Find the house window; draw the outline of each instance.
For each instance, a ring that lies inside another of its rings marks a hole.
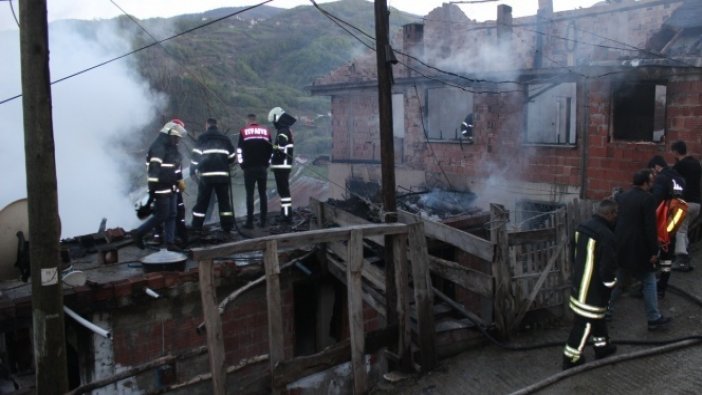
[[[649,82],[622,82],[614,86],[612,97],[613,136],[615,140],[662,142],[665,134],[665,114],[667,89],[666,85]]]
[[[574,145],[576,141],[576,83],[561,83],[559,84],[531,84],[528,88],[527,123],[526,142],[536,144],[549,144]]]
[[[458,141],[462,138],[461,131],[461,126],[467,115],[473,112],[473,93],[465,91],[461,89],[449,87],[431,88],[427,90],[426,121],[426,128],[427,137],[431,140],[451,140]]]

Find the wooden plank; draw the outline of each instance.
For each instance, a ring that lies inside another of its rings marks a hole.
[[[512,289],[512,280],[509,268],[509,250],[506,224],[508,221],[509,215],[502,205],[492,204],[490,206],[492,230],[491,231],[491,241],[496,244],[495,253],[495,259],[492,267],[495,286],[493,303],[496,329],[502,336],[507,337],[512,326],[511,323],[515,313],[513,309],[515,301],[514,295]]]
[[[516,329],[521,322],[524,316],[531,306],[539,292],[551,269],[560,256],[564,248],[566,243],[562,242],[554,251],[547,264],[533,288],[526,302],[520,308],[515,319],[512,323],[512,329]]]
[[[342,226],[368,225],[374,223],[350,213],[344,210],[322,202],[322,206],[324,211],[324,218],[326,223],[336,224]],[[381,245],[383,244],[383,237],[371,237],[370,239]]]
[[[350,340],[346,339],[325,349],[321,352],[288,360],[281,361],[276,367],[273,373],[273,383],[275,387],[281,387],[296,380],[338,365],[351,360],[351,345]],[[364,353],[369,354],[374,353],[396,341],[396,336],[397,326],[372,331],[365,335],[365,348]]]
[[[351,346],[352,366],[354,381],[354,394],[362,394],[366,392],[367,377],[365,366],[364,347],[365,349],[362,290],[363,244],[363,236],[361,230],[356,229],[351,231],[350,239],[348,243],[347,282],[349,325]]]
[[[385,286],[384,273],[378,268],[372,265],[368,260],[364,259],[363,272],[363,277],[371,283],[375,287],[385,293]],[[347,246],[346,246],[340,242],[333,242],[327,244],[328,249],[338,256],[347,261]]]
[[[395,261],[395,281],[397,292],[397,315],[398,335],[397,348],[390,350],[397,353],[399,359],[400,369],[404,371],[413,371],[413,365],[411,351],[411,330],[409,310],[410,295],[409,274],[407,256],[407,241],[408,239],[406,235],[397,235],[392,237],[393,256]]]
[[[556,233],[556,228],[551,226],[550,228],[534,230],[511,232],[508,235],[508,244],[512,246],[537,242],[544,241],[551,241],[555,239]]]
[[[455,283],[468,290],[476,293],[482,296],[489,297],[493,295],[493,283],[492,275],[468,268],[457,263],[432,256],[429,256],[429,262],[431,271],[435,274],[450,281]]]
[[[199,261],[199,282],[204,316],[207,328],[207,340],[210,368],[212,375],[213,394],[218,395],[225,395],[225,389],[226,381],[224,345],[221,320],[217,304],[216,289],[216,285],[214,281],[213,262],[210,260]]]
[[[423,372],[429,371],[435,367],[437,362],[435,328],[433,312],[433,295],[429,270],[429,264],[426,240],[423,230],[425,224],[420,222],[409,225],[408,239],[410,250],[411,267],[414,287],[415,304],[418,318],[418,326],[419,342],[421,358],[421,367]]]
[[[385,297],[368,284],[365,283],[362,285],[363,289],[363,301],[376,310],[381,316],[386,317]],[[336,277],[341,282],[348,287],[346,276],[346,265],[341,258],[330,256],[329,261],[332,265],[329,265],[329,273]]]
[[[493,243],[479,237],[452,227],[438,222],[423,219],[413,214],[400,210],[399,209],[398,213],[400,222],[409,224],[421,221],[424,225],[424,234],[428,237],[436,239],[447,243],[489,262],[493,262]]]
[[[389,223],[387,224],[375,224],[359,225],[341,228],[320,229],[300,232],[271,235],[259,238],[242,240],[208,247],[196,248],[192,249],[192,253],[193,259],[199,261],[221,257],[243,252],[263,250],[268,241],[276,241],[279,248],[295,248],[322,243],[349,239],[351,230],[358,230],[362,231],[363,237],[370,238],[373,236],[399,234],[407,233],[406,224],[396,223]]]
[[[487,328],[487,324],[479,317],[473,313],[467,310],[462,306],[437,289],[433,287],[433,293],[454,309],[459,312],[465,316],[477,326],[479,326],[483,328]]]
[[[264,253],[264,260],[266,279],[267,312],[268,316],[269,354],[269,360],[271,372],[274,370],[276,364],[280,361],[284,359],[284,336],[283,329],[282,308],[280,290],[280,271],[278,257],[277,241],[268,239]]]

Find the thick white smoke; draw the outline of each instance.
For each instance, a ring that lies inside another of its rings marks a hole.
[[[164,97],[151,91],[147,82],[138,75],[133,58],[126,58],[77,76],[52,86],[53,119],[58,185],[59,208],[62,225],[62,238],[96,232],[103,217],[108,219],[108,227],[121,227],[128,229],[137,224],[132,202],[128,199],[129,183],[128,169],[134,160],[121,150],[120,141],[139,141],[138,132],[157,115],[165,102]],[[127,52],[131,49],[128,36],[101,24],[93,24],[90,39],[72,28],[73,24],[58,22],[50,26],[50,59],[51,79],[55,80]],[[17,199],[26,197],[26,180],[24,154],[24,138],[21,99],[0,105],[0,168],[3,172],[3,186],[0,190],[0,208]],[[17,31],[0,32],[0,47],[5,55],[0,81],[0,101],[21,92],[19,37]]]

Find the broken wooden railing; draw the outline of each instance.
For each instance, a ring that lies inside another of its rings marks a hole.
[[[433,294],[446,302],[477,325],[484,327],[494,326],[501,335],[507,336],[516,330],[528,312],[538,309],[558,307],[562,312],[567,306],[568,279],[570,274],[570,264],[567,259],[568,237],[574,227],[572,221],[580,221],[589,215],[591,202],[572,202],[567,208],[545,214],[544,227],[540,229],[521,231],[509,230],[509,212],[501,205],[492,204],[489,226],[491,236],[488,240],[442,223],[429,220],[400,210],[398,216],[400,221],[408,224],[422,223],[426,238],[444,243],[468,254],[484,264],[484,271],[472,269],[456,262],[429,255],[429,270],[431,274],[453,283],[481,297],[481,312],[473,313],[449,298],[439,290],[431,286],[431,279],[427,280],[429,290],[433,290]],[[316,218],[316,227],[324,227],[333,224],[344,226],[369,224],[370,222],[329,204],[311,200],[310,207]],[[369,286],[365,286],[364,300],[382,314],[384,283],[382,270],[372,265],[366,259],[363,275]],[[343,260],[334,259],[332,254],[329,269],[338,275]],[[339,244],[331,243],[325,247],[334,254],[344,248]],[[383,246],[383,238],[371,238],[378,245]]]
[[[221,318],[219,313],[213,267],[213,258],[254,251],[263,251],[267,291],[269,361],[273,392],[281,392],[286,384],[339,363],[350,361],[346,353],[340,352],[343,348],[335,347],[311,356],[286,359],[284,353],[284,332],[280,288],[280,268],[278,260],[279,248],[299,248],[311,245],[339,243],[346,243],[345,251],[340,251],[347,263],[343,268],[347,285],[350,334],[349,346],[355,393],[364,393],[368,388],[363,354],[369,351],[369,343],[379,337],[388,339],[387,332],[394,332],[397,343],[380,345],[396,349],[400,360],[410,360],[409,303],[406,292],[397,292],[398,327],[372,334],[364,333],[363,306],[364,294],[361,278],[369,276],[368,265],[364,264],[363,251],[363,239],[389,237],[396,251],[396,275],[395,282],[398,290],[408,290],[408,270],[406,249],[409,242],[415,301],[419,310],[420,346],[423,368],[432,369],[436,362],[430,299],[427,295],[430,285],[426,247],[421,223],[410,226],[399,223],[389,224],[365,224],[339,228],[319,229],[303,232],[275,235],[229,243],[211,247],[194,249],[193,257],[199,264],[200,291],[207,331],[207,340],[214,395],[226,394],[226,373],[224,367],[224,349]]]

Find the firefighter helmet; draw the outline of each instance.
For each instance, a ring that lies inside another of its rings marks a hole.
[[[272,123],[276,123],[285,112],[281,107],[276,107],[272,109],[271,109],[268,115],[268,121]]]
[[[179,119],[175,118],[168,122],[167,122],[161,130],[161,133],[164,133],[182,138],[187,132],[184,126],[184,122]]]

